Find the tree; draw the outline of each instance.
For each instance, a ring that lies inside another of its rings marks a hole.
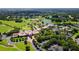
[[[26,46],[26,51],[30,51],[30,47],[28,46]]]
[[[2,34],[0,32],[0,41],[2,41]]]
[[[25,39],[24,44],[27,44],[27,40],[26,41]]]
[[[24,20],[16,19],[15,22],[22,22]]]
[[[77,33],[79,31],[75,28],[71,31],[73,31],[73,33]]]
[[[70,38],[67,40],[69,48],[73,51],[79,51],[79,45],[77,45],[77,43],[72,40],[74,39]]]
[[[65,51],[69,51],[69,47],[67,46],[63,46],[63,50]]]
[[[3,23],[1,22],[0,22],[1,25]]]

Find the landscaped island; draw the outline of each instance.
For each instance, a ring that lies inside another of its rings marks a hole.
[[[79,9],[28,9],[30,10],[26,9],[0,9],[0,51],[79,51]]]

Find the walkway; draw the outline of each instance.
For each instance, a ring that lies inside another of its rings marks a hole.
[[[33,38],[31,39],[28,35],[27,40],[27,41],[31,43],[33,48],[37,51],[38,51],[36,47],[34,46],[33,42]]]

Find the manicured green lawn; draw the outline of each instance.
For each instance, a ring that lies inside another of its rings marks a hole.
[[[22,50],[23,51],[25,51],[25,47],[28,46],[30,46],[30,51],[35,51],[35,49],[33,48],[31,43],[29,42],[27,42],[27,45],[24,44],[24,42],[17,42],[16,44],[15,42],[16,47]]]
[[[5,25],[0,25],[0,31],[1,33],[8,32],[11,30],[12,30],[14,29],[10,27]]]
[[[17,45],[15,46],[23,51],[25,51],[26,44],[25,46],[24,42],[18,42],[14,44]]]
[[[7,47],[0,45],[0,51],[18,51],[18,49],[10,47]]]
[[[23,29],[21,30],[31,30],[31,28],[27,26],[25,26],[21,28]]]
[[[15,21],[6,21],[0,20],[0,22],[3,22],[1,23],[6,24],[12,27],[15,27],[27,30],[31,28],[27,25],[27,24],[31,22],[30,20],[25,21],[20,23],[16,23]]]
[[[26,49],[25,50],[26,46],[29,46],[30,47],[30,51],[35,51],[35,49],[32,47],[32,44],[30,42],[27,42],[27,45],[24,44],[24,42],[17,42],[17,43],[15,43],[15,46],[17,46],[15,48],[14,47],[10,47],[7,45],[8,44],[8,41],[7,40],[4,40],[0,42],[0,51],[19,51],[20,50],[20,51],[25,51]],[[18,49],[20,49],[18,50]],[[16,48],[17,47],[17,48]]]
[[[63,22],[66,24],[70,23],[73,24],[79,24],[79,22],[69,21]],[[52,22],[55,24],[60,24],[62,22]]]
[[[33,48],[31,43],[29,41],[27,45],[28,46],[30,46],[30,51],[35,51],[35,49]]]
[[[6,45],[4,46],[8,45],[8,40],[5,39],[5,40],[0,41],[1,46],[2,45]]]

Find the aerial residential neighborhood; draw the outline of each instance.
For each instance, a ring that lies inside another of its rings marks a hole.
[[[49,8],[43,9],[39,8],[35,9],[31,8],[32,9],[22,8],[13,8],[9,9],[11,8],[4,9],[6,8],[2,8],[1,10],[0,8],[0,51],[79,51],[79,9],[77,8],[73,9],[75,8],[58,8],[60,9],[56,8],[57,9],[53,8]]]

